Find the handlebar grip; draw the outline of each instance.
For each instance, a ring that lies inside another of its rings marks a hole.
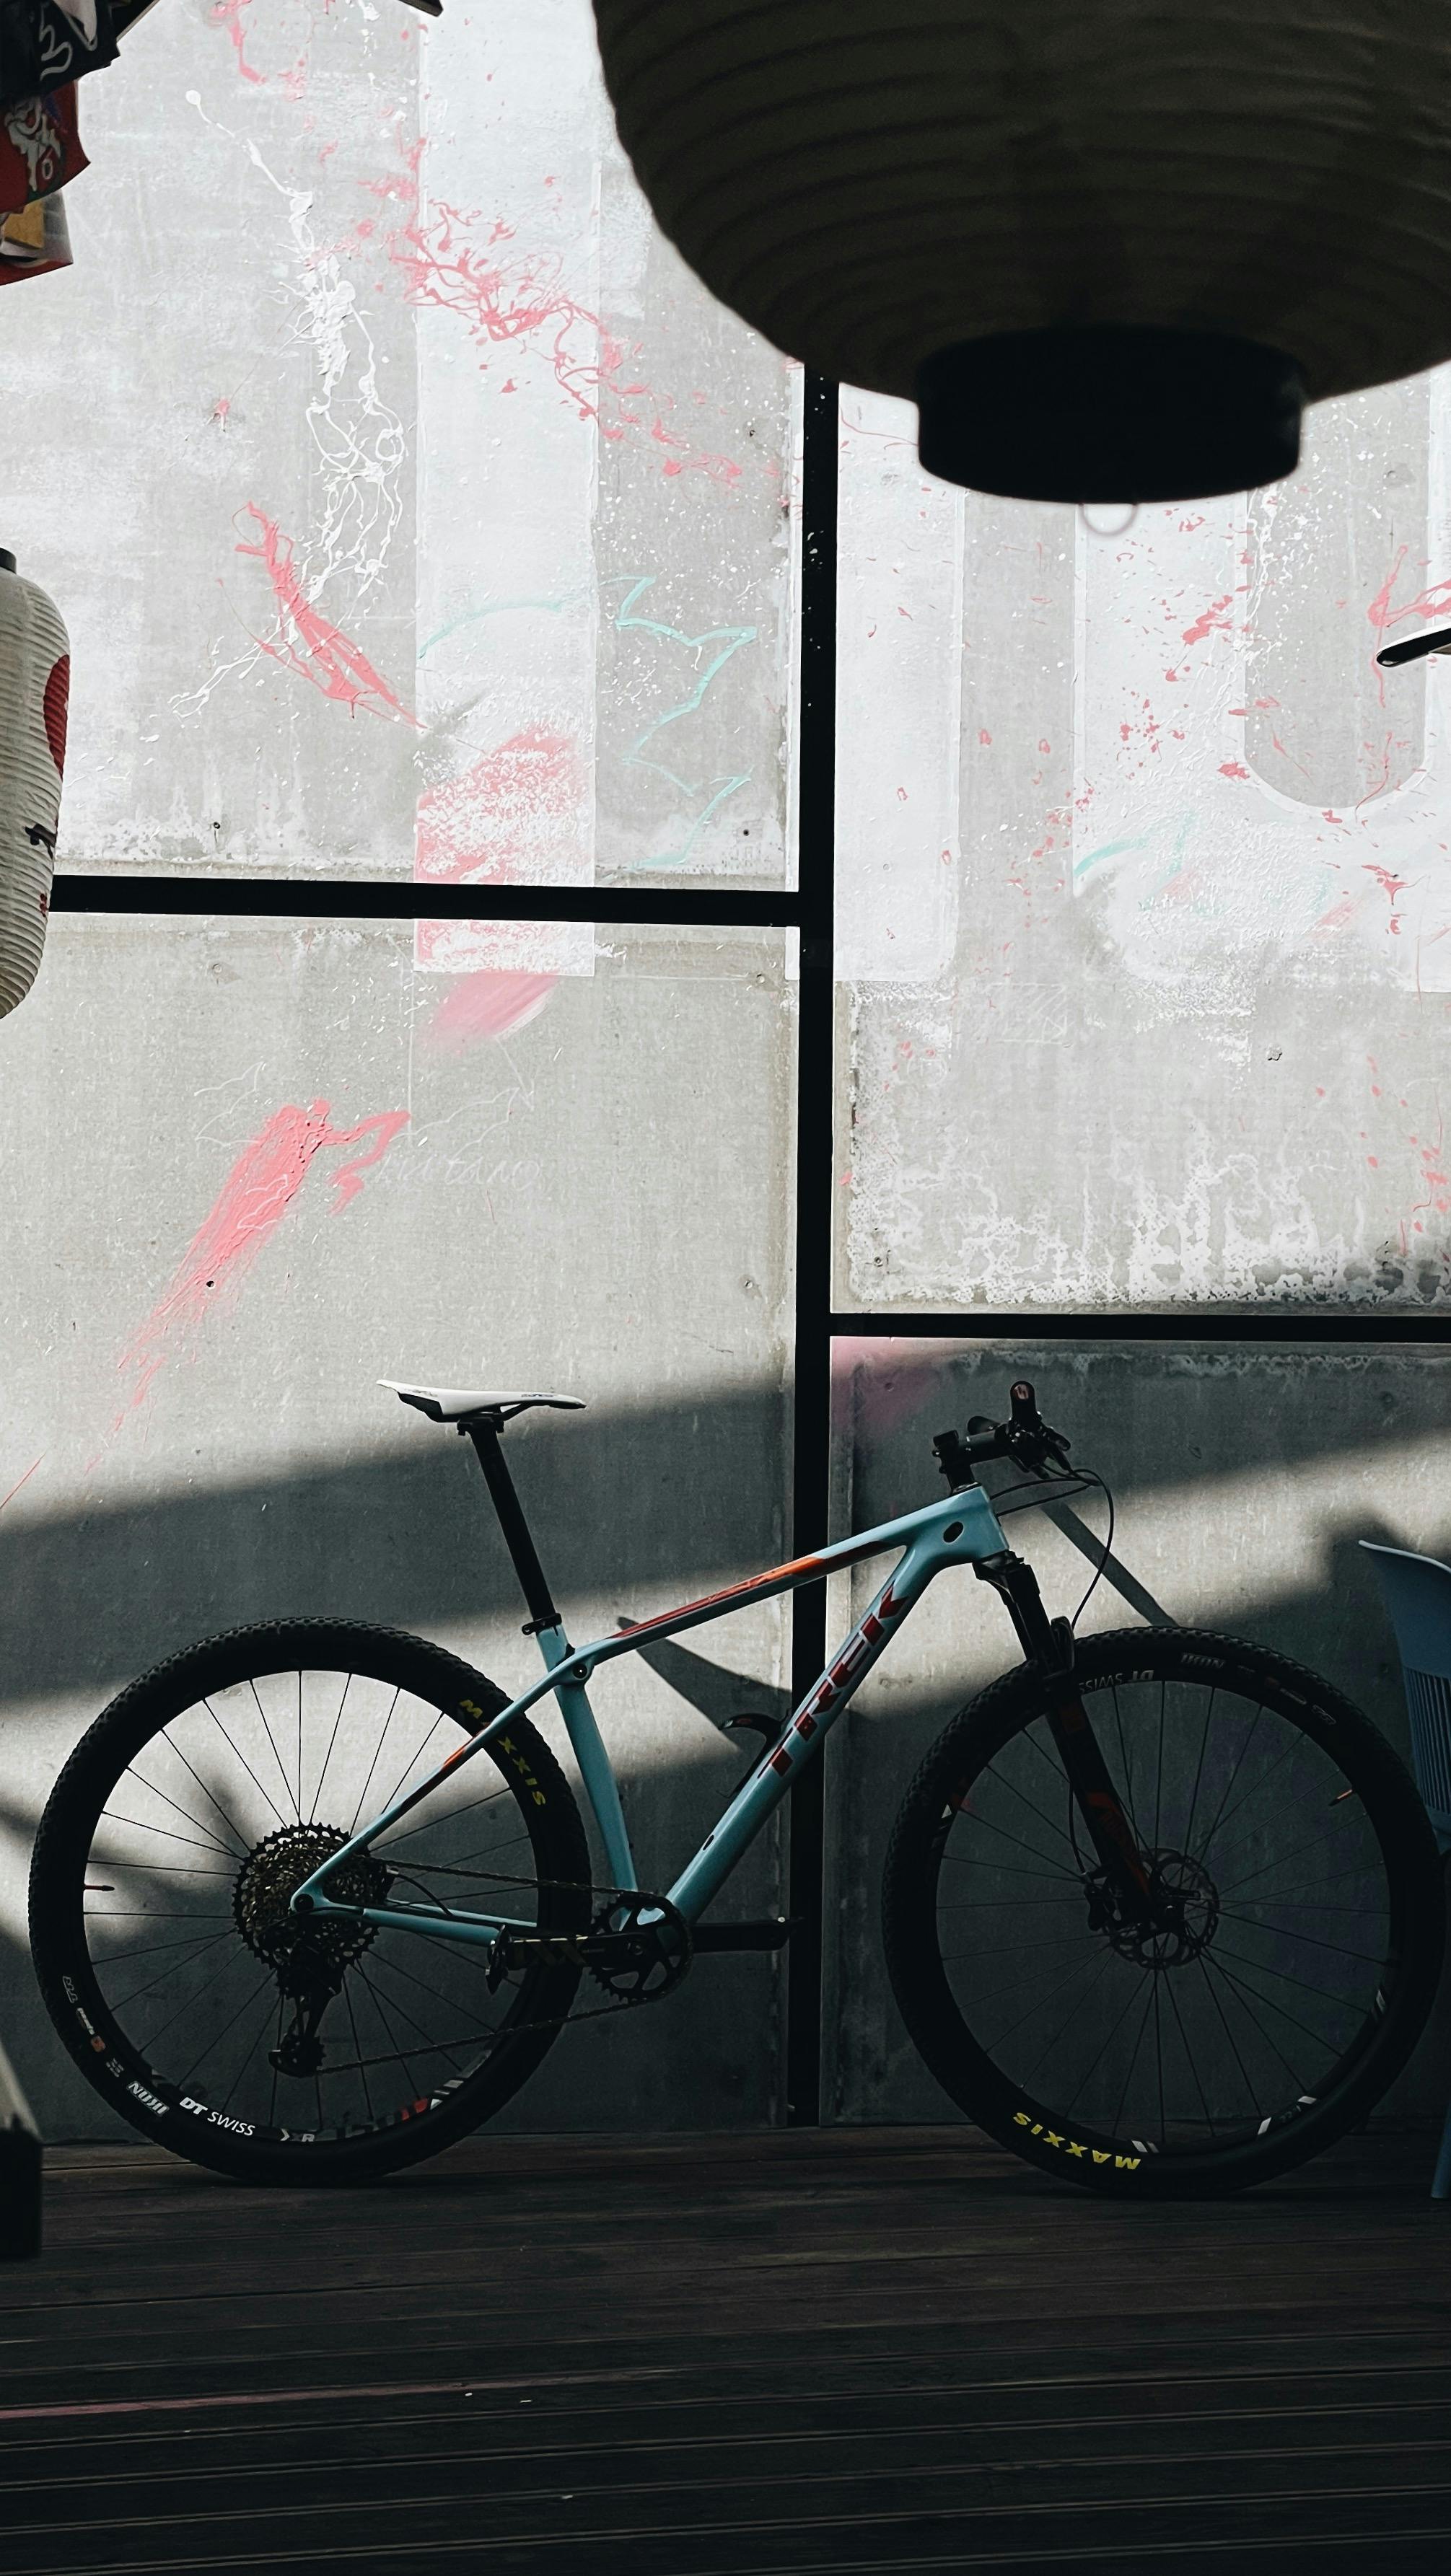
[[[1010,1388],[1011,1421],[1014,1427],[1026,1427],[1036,1425],[1039,1419],[1034,1386],[1029,1381],[1017,1381]]]

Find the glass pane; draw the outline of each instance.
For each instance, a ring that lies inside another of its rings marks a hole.
[[[575,1393],[587,1412],[532,1415],[507,1435],[516,1478],[571,1630],[580,1643],[780,1560],[789,1552],[786,1412],[791,1232],[779,1182],[790,1156],[794,1011],[780,932],[612,931],[591,963],[507,1014],[518,994],[416,972],[406,927],[60,916],[35,995],[0,1027],[9,1349],[0,1463],[0,1585],[10,1616],[0,1934],[15,1952],[6,1993],[23,1996],[24,1846],[62,1758],[119,1686],[186,1641],[247,1621],[314,1613],[357,1617],[440,1639],[516,1690],[538,1671],[522,1605],[467,1444],[400,1406],[379,1377]],[[780,1704],[785,1617],[772,1603],[601,1675],[594,1703],[620,1762],[642,1877],[674,1877],[748,1765],[727,1716]],[[523,2123],[720,2123],[773,2117],[777,1963],[712,1959],[708,2009],[573,2036],[518,2106]],[[35,2019],[4,2035],[50,2134],[77,2135],[97,2113]],[[746,1915],[779,1911],[778,1844],[759,1843],[729,1900]]]
[[[1257,1640],[1321,1674],[1367,1712],[1406,1758],[1408,1733],[1398,1660],[1362,1536],[1446,1558],[1451,1544],[1451,1357],[1442,1348],[1315,1344],[1034,1343],[1023,1338],[971,1346],[916,1341],[838,1341],[835,1350],[840,1527],[866,1530],[943,1492],[930,1442],[944,1424],[1005,1418],[1010,1381],[1026,1374],[1045,1417],[1071,1438],[1074,1458],[1108,1479],[1118,1505],[1113,1549],[1130,1597],[1101,1581],[1079,1623],[1083,1636],[1164,1618]],[[888,1990],[876,1926],[882,1864],[897,1810],[928,1747],[971,1696],[1021,1660],[1004,1608],[984,1583],[941,1578],[865,1685],[828,1745],[828,1861],[824,2116],[865,2121],[957,2117],[910,2047]],[[1074,1613],[1098,1563],[1107,1514],[1091,1496],[1054,1521],[1037,1508],[1007,1518],[1009,1542],[1034,1565],[1050,1615]],[[1383,2107],[1392,2115],[1442,2118],[1445,2061],[1423,2050]],[[867,1605],[889,1557],[866,1564],[835,1585],[831,1632],[840,1636]],[[1016,1479],[1003,1466],[984,1470],[984,1483],[999,1489]]]
[[[909,1308],[1436,1307],[1451,1298],[1440,1088],[1451,980],[1451,754],[1440,663],[1377,671],[1377,647],[1451,615],[1451,531],[1445,471],[1451,371],[1314,412],[1306,461],[1292,482],[1254,498],[1145,510],[1121,533],[1095,533],[1078,513],[957,494],[921,475],[907,409],[849,395],[843,449],[839,972],[851,989],[851,1036],[843,1078],[839,1303]]]
[[[516,0],[428,23],[406,8],[334,9],[291,0],[230,0],[211,11],[154,13],[126,38],[120,62],[81,93],[90,168],[68,193],[77,264],[7,302],[10,422],[20,457],[4,540],[54,596],[71,629],[75,670],[60,862],[71,869],[245,871],[518,880],[781,883],[784,867],[787,545],[794,384],[788,364],[713,303],[654,229],[618,148],[597,68],[588,0]]]

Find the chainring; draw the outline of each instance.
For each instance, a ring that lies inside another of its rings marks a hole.
[[[660,2000],[680,1983],[690,1967],[693,1948],[689,1924],[667,1898],[646,1890],[616,1892],[593,1918],[585,1945],[585,1957],[594,1980],[616,2004],[635,2005]]]

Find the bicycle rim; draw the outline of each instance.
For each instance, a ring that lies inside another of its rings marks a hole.
[[[488,2115],[532,2070],[574,1994],[575,1972],[534,1966],[488,1991],[483,1952],[423,1933],[347,1924],[308,1927],[288,1912],[291,1890],[363,1822],[422,1781],[503,1702],[487,1683],[441,1651],[379,1631],[303,1623],[211,1641],[135,1685],[97,1721],[60,1780],[38,1837],[31,1906],[37,1961],[54,2018],[84,2071],[127,2117],[182,2153],[238,2171],[375,2170],[431,2151]],[[569,1792],[541,1741],[523,1725],[456,1771],[347,1870],[353,1900],[499,1909],[530,1928],[575,1928],[588,1910],[586,1849]]]
[[[1076,1680],[1161,1903],[1153,1931],[1122,1920],[1073,1804],[1036,1678],[1012,1675],[947,1729],[908,1796],[889,1865],[888,1946],[899,2000],[928,2063],[966,2110],[1018,2151],[1080,2183],[1156,2190],[1238,2187],[1312,2155],[1376,2100],[1413,2045],[1429,2006],[1440,1958],[1440,1879],[1430,1830],[1405,1771],[1357,1710],[1282,1658],[1223,1639],[1131,1632],[1082,1647]]]

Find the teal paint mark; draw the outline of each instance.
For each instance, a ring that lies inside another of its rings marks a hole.
[[[1072,874],[1075,882],[1099,861],[1125,852],[1144,848],[1147,844],[1145,836],[1140,836],[1118,840],[1102,845],[1074,864]]]
[[[640,630],[697,655],[710,646],[720,647],[698,672],[693,688],[676,704],[654,719],[623,754],[624,764],[653,771],[698,807],[682,847],[635,863],[639,868],[652,869],[687,864],[707,823],[724,802],[751,779],[748,771],[693,784],[647,751],[647,746],[668,726],[698,711],[716,677],[737,652],[758,638],[758,626],[721,627],[690,636],[657,619],[632,613],[659,576],[615,576],[630,585],[612,620],[617,631]],[[558,597],[524,597],[487,602],[456,617],[434,631],[418,649],[417,660],[421,664],[430,652],[469,626],[504,613],[527,610],[557,615],[589,594],[577,589]]]
[[[1197,819],[1196,811],[1190,808],[1182,817],[1173,842],[1169,863],[1164,872],[1142,900],[1140,910],[1148,909],[1157,898],[1185,869],[1188,839]]]
[[[666,728],[699,710],[714,680],[736,654],[759,635],[757,626],[719,627],[691,637],[658,620],[634,614],[636,604],[653,587],[658,576],[650,575],[633,580],[613,619],[617,631],[640,630],[696,654],[713,645],[721,647],[698,671],[694,686],[679,702],[651,721],[623,755],[625,766],[639,766],[662,777],[676,790],[699,806],[682,847],[636,863],[649,869],[687,864],[707,823],[727,798],[751,780],[749,771],[692,784],[661,760],[647,755],[647,747]]]
[[[558,614],[584,594],[576,591],[557,598],[527,597],[490,602],[462,614],[436,630],[418,649],[417,660],[421,663],[432,650],[469,625],[506,612],[529,610]]]

